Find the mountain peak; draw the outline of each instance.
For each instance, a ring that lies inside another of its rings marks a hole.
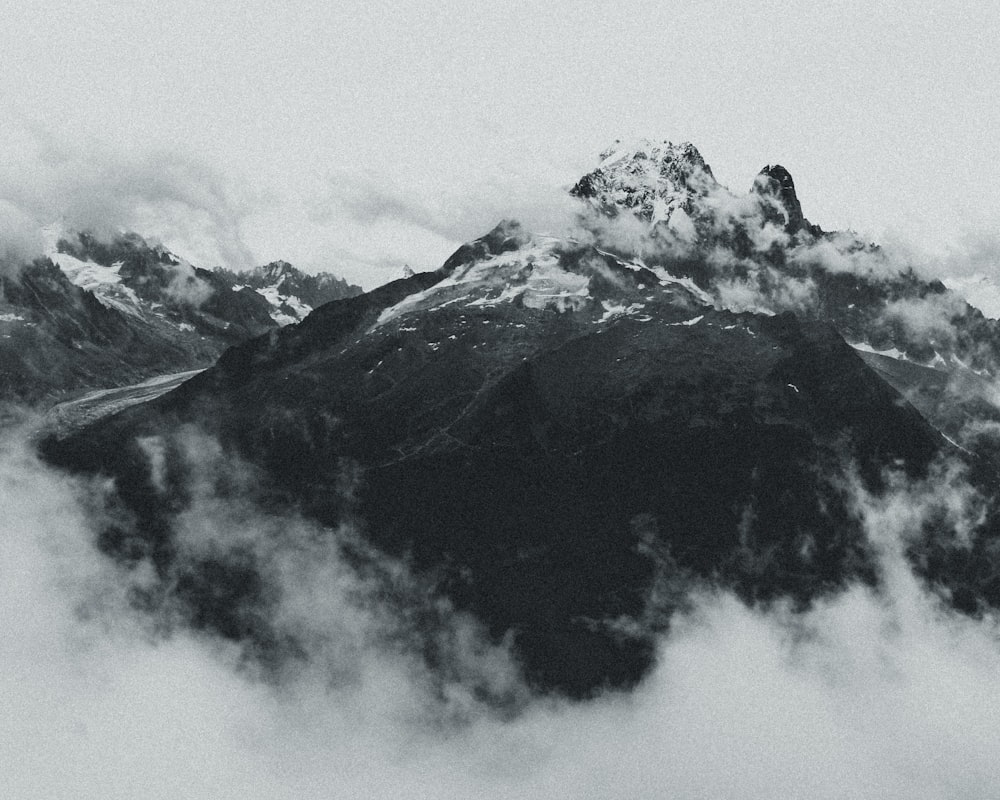
[[[691,142],[673,143],[667,140],[657,142],[643,137],[629,141],[618,139],[600,154],[601,161],[599,168],[605,170],[613,170],[615,165],[624,166],[645,162],[651,162],[677,177],[687,176],[697,171],[707,171],[711,176],[711,171],[698,150]]]
[[[277,260],[264,265],[261,269],[266,272],[277,274],[286,274],[295,271],[295,269],[291,263],[283,260]]]
[[[765,165],[755,179],[752,191],[760,195],[771,196],[777,199],[786,212],[786,229],[790,232],[795,232],[806,224],[800,202],[797,197],[793,180],[789,171],[781,165]]]
[[[260,277],[264,281],[272,282],[276,285],[280,285],[286,278],[300,274],[298,270],[289,262],[282,260],[276,260],[254,270]]]
[[[597,168],[581,178],[571,190],[573,195],[593,202],[603,210],[612,213],[624,208],[632,211],[653,224],[669,220],[676,210],[689,211],[694,197],[704,194],[717,185],[710,168],[695,146],[689,142],[674,144],[670,141],[654,142],[645,138],[631,142],[618,141],[601,153],[601,161]]]

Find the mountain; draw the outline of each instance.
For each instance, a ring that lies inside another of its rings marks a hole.
[[[718,187],[710,168],[695,147],[689,143],[674,146],[671,142],[655,143],[642,141],[629,146],[619,142],[602,153],[599,168],[581,178],[571,191],[574,196],[591,200],[605,212],[613,215],[626,210],[653,224],[665,222],[686,232],[688,219],[700,200]]]
[[[117,488],[101,545],[125,566],[151,565],[195,625],[254,645],[255,652],[288,651],[258,612],[268,601],[251,555],[214,555],[180,570],[174,553],[177,527],[205,465],[191,460],[189,441],[195,429],[257,474],[264,508],[292,509],[331,528],[350,524],[378,551],[404,559],[442,598],[477,617],[495,640],[509,640],[533,686],[578,697],[640,681],[655,659],[655,639],[693,585],[726,586],[751,603],[787,599],[799,608],[856,580],[879,585],[879,563],[849,488],[856,483],[876,497],[893,481],[888,469],[928,481],[943,458],[962,465],[981,489],[995,493],[997,449],[983,421],[997,410],[975,392],[959,412],[946,399],[959,383],[985,382],[998,362],[998,327],[944,288],[848,233],[827,233],[805,219],[788,170],[768,165],[745,196],[720,186],[694,145],[644,144],[614,147],[570,191],[581,200],[573,236],[536,236],[511,219],[457,250],[440,268],[320,306],[303,320],[229,348],[215,365],[162,396],[41,444],[47,459],[72,470],[114,476]],[[992,509],[957,545],[945,519],[910,544],[909,555],[925,578],[941,586],[954,605],[971,614],[1000,606],[995,540],[1000,526]]]
[[[51,230],[47,255],[0,276],[0,400],[34,403],[85,389],[124,386],[159,375],[210,366],[226,348],[306,315],[312,304],[360,290],[329,275],[307,276],[282,261],[278,271],[271,265],[246,274],[246,286],[235,285],[231,274],[197,268],[160,245],[150,244],[136,234],[124,234],[105,242],[87,233],[63,235]]]
[[[0,274],[0,400],[33,403],[54,399],[64,393],[87,388],[134,383],[152,375],[209,365],[224,346],[223,342],[199,335],[159,317],[128,314],[100,301],[96,295],[76,285],[51,261],[42,257],[13,274]]]
[[[361,294],[362,289],[328,273],[309,275],[303,273],[285,261],[277,261],[251,270],[234,272],[216,268],[215,272],[231,284],[234,291],[241,291],[245,288],[252,289],[267,300],[271,308],[270,315],[280,326],[301,321],[315,308],[325,303]]]
[[[642,142],[626,145],[619,142],[603,153],[600,165],[576,184],[571,193],[586,200],[600,215],[616,219],[624,209],[647,223],[642,246],[678,276],[692,280],[716,308],[771,314],[789,311],[804,319],[828,322],[875,368],[954,441],[1000,464],[1000,439],[983,433],[977,417],[996,418],[986,383],[1000,374],[1000,326],[933,277],[921,275],[906,262],[849,232],[825,232],[805,218],[790,172],[779,164],[762,168],[748,195],[738,195],[719,185],[694,145]],[[627,253],[633,245],[633,231],[611,228],[598,231],[606,248]]]

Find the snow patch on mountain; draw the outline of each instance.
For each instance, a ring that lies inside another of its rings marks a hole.
[[[65,273],[72,283],[89,291],[93,291],[100,287],[111,285],[117,285],[121,284],[120,269],[123,262],[117,262],[111,266],[104,266],[91,261],[83,261],[69,254],[54,251],[47,254],[50,259]]]
[[[110,266],[101,265],[89,260],[85,261],[52,248],[46,255],[67,277],[75,285],[92,293],[104,306],[138,317],[142,316],[141,302],[134,290],[122,283],[120,271],[123,262],[116,262]]]
[[[434,286],[411,295],[382,312],[374,327],[379,327],[405,314],[436,309],[461,301],[467,307],[493,307],[518,300],[526,307],[537,309],[554,308],[559,311],[577,310],[590,302],[590,277],[566,270],[561,266],[557,249],[562,241],[551,237],[538,237],[519,249],[498,254],[460,267]]]
[[[683,321],[672,323],[666,323],[670,326],[692,326],[698,323],[703,319],[704,319],[704,315],[700,315]]]
[[[280,293],[280,285],[283,279],[274,285],[255,289],[259,295],[265,298],[272,307],[270,314],[271,318],[279,325],[283,326],[299,322],[307,316],[313,309],[293,295],[284,294]]]
[[[708,306],[717,305],[717,301],[707,292],[700,287],[690,277],[678,277],[669,272],[666,268],[656,265],[647,265],[641,258],[625,259],[611,252],[595,248],[596,252],[604,256],[614,258],[618,264],[633,271],[645,270],[653,273],[657,278],[661,287],[667,287],[676,286],[680,287],[690,294],[698,303]]]
[[[878,350],[866,342],[860,342],[856,343],[850,343],[855,350],[891,358],[897,360],[905,361],[909,360],[905,353],[894,347],[882,350]]]
[[[604,314],[596,321],[596,324],[605,323],[613,319],[625,316],[638,316],[645,307],[645,304],[639,303],[625,304],[604,300],[601,304],[604,310]],[[640,319],[646,322],[652,318],[647,315],[643,315]]]

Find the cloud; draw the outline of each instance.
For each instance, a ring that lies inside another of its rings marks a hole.
[[[402,187],[387,176],[372,172],[359,173],[345,170],[329,174],[327,181],[327,191],[313,212],[314,218],[328,220],[342,213],[357,222],[367,226],[392,221],[426,230],[457,245],[485,234],[503,219],[514,218],[536,233],[560,233],[572,224],[580,205],[563,187],[547,186],[514,176],[484,176],[461,187],[439,185],[432,177],[420,184]]]
[[[369,289],[402,276],[406,265],[419,272],[437,269],[460,245],[486,234],[503,219],[516,218],[534,232],[561,235],[572,226],[577,203],[561,188],[514,176],[484,176],[458,185],[433,174],[423,174],[420,181],[399,182],[391,176],[368,170],[324,171],[293,186],[286,186],[254,211],[246,226],[255,252],[261,253],[263,261],[284,257],[307,271],[331,271]]]
[[[813,312],[817,305],[818,291],[815,281],[808,278],[797,278],[780,275],[775,269],[752,266],[746,273],[745,277],[729,277],[717,279],[713,288],[715,307],[739,313],[750,312],[771,315],[788,311],[808,315]]]
[[[8,430],[0,441],[0,499],[5,511],[0,547],[0,599],[6,627],[0,642],[0,743],[7,791],[16,797],[141,798],[314,798],[347,797],[650,798],[847,797],[922,798],[994,796],[1000,789],[995,765],[1000,745],[994,710],[1000,705],[1000,630],[992,617],[976,620],[953,613],[913,575],[901,554],[926,519],[944,510],[952,523],[975,522],[981,506],[958,472],[945,466],[923,483],[894,479],[891,493],[877,498],[854,487],[856,503],[880,552],[885,581],[878,591],[858,585],[799,614],[782,604],[749,608],[724,591],[696,591],[661,643],[657,668],[637,690],[580,704],[523,695],[514,715],[499,713],[462,688],[486,675],[506,687],[514,680],[501,650],[486,648],[471,622],[443,614],[453,662],[467,665],[442,684],[430,675],[408,643],[392,595],[417,603],[421,594],[402,564],[383,563],[389,579],[359,572],[340,556],[348,530],[334,535],[296,517],[267,515],[246,502],[254,474],[191,431],[180,439],[194,500],[179,522],[181,558],[193,562],[211,552],[252,552],[281,599],[267,612],[275,625],[297,634],[310,657],[275,680],[249,669],[245,651],[164,613],[138,613],[128,602],[135,585],[156,586],[153,572],[127,570],[96,553],[93,510],[112,486],[66,479],[36,462],[19,433]],[[219,496],[220,477],[232,491]]]
[[[0,274],[16,272],[19,267],[28,262],[42,252],[42,239],[38,224],[20,208],[7,200],[0,199]]]
[[[0,174],[0,235],[15,225],[16,258],[41,254],[40,229],[55,223],[69,229],[90,231],[105,239],[126,229],[159,239],[196,262],[209,266],[220,264],[240,269],[255,262],[243,238],[242,224],[254,201],[238,184],[206,162],[174,150],[124,151],[105,141],[85,140],[72,142],[38,130],[6,126],[2,130],[6,147]]]
[[[964,278],[978,276],[1000,277],[1000,238],[995,231],[984,229],[971,229],[965,231],[945,249],[943,256],[928,256],[928,260],[933,259],[938,265],[943,277]]]
[[[959,547],[972,538],[984,504],[955,468],[943,465],[925,481],[892,480],[886,497],[871,496],[854,483],[848,486],[879,554],[884,583],[878,590],[856,585],[800,614],[782,603],[749,608],[725,591],[695,590],[660,642],[657,668],[636,691],[577,704],[530,695],[505,647],[488,642],[474,621],[435,599],[406,566],[370,551],[348,522],[336,530],[323,529],[295,515],[267,513],[255,505],[256,479],[252,468],[229,459],[213,442],[189,430],[170,446],[153,438],[142,443],[157,472],[158,491],[168,491],[170,458],[183,462],[191,501],[176,520],[178,568],[164,577],[142,562],[128,569],[99,554],[96,545],[113,488],[98,481],[72,481],[37,463],[19,430],[0,435],[0,610],[8,624],[0,643],[0,749],[8,791],[19,797],[140,798],[174,797],[309,798],[349,797],[650,798],[845,797],[923,798],[992,796],[1000,791],[995,765],[1000,749],[1000,631],[994,618],[972,619],[954,613],[914,575],[902,552],[923,534],[927,519],[946,520]],[[177,585],[210,560],[249,562],[263,579],[265,602],[248,606],[284,646],[268,665],[251,649],[190,626]],[[724,253],[713,258],[719,303],[733,308],[806,309],[814,302],[815,284],[807,277],[790,280],[756,258],[786,234],[762,226],[746,258]],[[654,236],[640,220],[627,215],[593,221],[585,241],[654,258],[683,259],[692,253],[689,228]],[[390,192],[379,204],[355,204],[351,213],[366,227],[395,220],[449,237],[480,221],[425,198],[412,202]],[[803,262],[870,275],[892,274],[890,257],[835,240],[816,250],[797,250]],[[891,315],[917,335],[938,335],[955,305],[945,296],[891,305]],[[755,218],[743,202],[726,207],[724,231]],[[9,228],[30,230],[36,218],[8,200]],[[540,202],[536,219],[578,220],[558,205]],[[138,591],[157,601],[142,613],[131,602]],[[440,656],[433,672],[421,657],[429,645]],[[93,218],[116,219],[114,200]],[[212,205],[213,192],[190,202]],[[350,204],[353,188],[336,201]]]
[[[993,229],[967,229],[953,242],[935,252],[924,252],[919,255],[924,273],[938,277],[948,287],[992,319],[1000,318],[1000,239]]]
[[[14,613],[0,647],[0,753],[19,766],[5,774],[6,789],[19,797],[272,797],[393,796],[418,783],[423,768],[448,773],[436,751],[449,749],[449,720],[477,702],[457,684],[430,680],[415,649],[405,646],[405,627],[386,597],[408,591],[415,611],[420,599],[401,566],[387,579],[357,574],[340,555],[341,539],[293,517],[276,518],[218,498],[208,485],[223,473],[249,487],[250,477],[239,464],[222,465],[204,438],[188,435],[186,442],[197,500],[180,521],[179,562],[192,565],[208,554],[251,552],[281,597],[269,612],[279,631],[295,634],[306,657],[292,660],[281,678],[263,680],[241,648],[188,628],[167,599],[152,616],[136,612],[128,602],[137,589],[163,588],[150,569],[125,570],[97,553],[91,508],[99,507],[106,485],[68,481],[39,465],[20,437],[7,433],[0,444],[0,491],[6,511],[0,546],[0,600],[4,613]],[[435,638],[446,664],[452,652],[458,677],[468,677],[462,666],[502,683],[509,669],[500,650],[483,645],[471,621],[438,609],[449,622]],[[146,442],[148,451],[164,459],[162,443]],[[435,796],[428,785],[410,796]]]
[[[847,273],[874,280],[895,278],[912,267],[902,252],[866,245],[852,232],[834,232],[818,239],[808,239],[793,246],[789,258],[790,263],[807,267],[819,267],[832,274]]]
[[[563,187],[542,185],[518,176],[483,176],[459,188],[440,185],[432,178],[418,185],[401,186],[389,177],[372,172],[361,174],[342,171],[328,177],[327,211],[338,206],[357,221],[368,224],[387,219],[393,219],[423,228],[444,238],[460,243],[483,235],[503,219],[516,219],[527,228],[537,233],[551,233],[570,224],[580,205]]]
[[[964,300],[953,292],[942,294],[929,294],[922,298],[905,298],[893,301],[885,307],[882,316],[887,322],[899,324],[906,335],[936,347],[946,347],[953,344],[956,334],[956,330],[953,320],[964,315],[966,308]]]
[[[214,290],[210,284],[198,276],[192,266],[186,263],[178,263],[164,266],[172,274],[164,292],[167,296],[176,302],[198,308],[212,296]]]
[[[416,681],[432,679],[421,673],[419,653],[432,646],[443,686],[454,705],[447,713],[460,713],[465,684],[487,696],[514,697],[516,672],[505,649],[487,644],[470,618],[454,611],[446,602],[431,598],[430,587],[410,574],[404,564],[377,554],[358,536],[349,518],[337,530],[325,530],[293,514],[272,515],[258,509],[259,476],[253,468],[224,452],[217,442],[188,426],[169,437],[147,436],[138,442],[149,463],[154,491],[165,496],[181,482],[188,505],[173,520],[176,550],[174,568],[161,587],[161,612],[171,619],[185,613],[188,594],[169,587],[194,579],[194,591],[217,591],[228,579],[227,566],[250,567],[249,573],[235,572],[240,583],[260,582],[259,590],[233,595],[246,606],[238,611],[268,640],[288,644],[266,654],[268,675],[280,677],[286,670],[301,679],[306,674],[333,687],[343,681],[364,683],[368,663],[377,658],[381,668],[390,664]],[[349,498],[358,476],[345,464],[339,491]],[[201,569],[212,564],[210,587],[203,585]]]

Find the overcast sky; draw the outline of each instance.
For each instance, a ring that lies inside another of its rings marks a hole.
[[[203,265],[284,258],[309,270],[329,268],[369,287],[401,274],[402,264],[434,268],[461,242],[485,232],[501,217],[523,215],[541,225],[564,187],[595,164],[598,153],[620,135],[695,142],[723,185],[744,191],[762,165],[778,162],[791,169],[807,216],[827,229],[850,227],[876,238],[903,236],[923,247],[941,248],[972,232],[1000,230],[1000,91],[1000,6],[994,2],[835,0],[793,3],[770,0],[662,2],[353,2],[70,2],[6,3],[0,35],[0,132],[8,145],[0,170],[0,201],[31,218],[132,226],[163,239]]]

